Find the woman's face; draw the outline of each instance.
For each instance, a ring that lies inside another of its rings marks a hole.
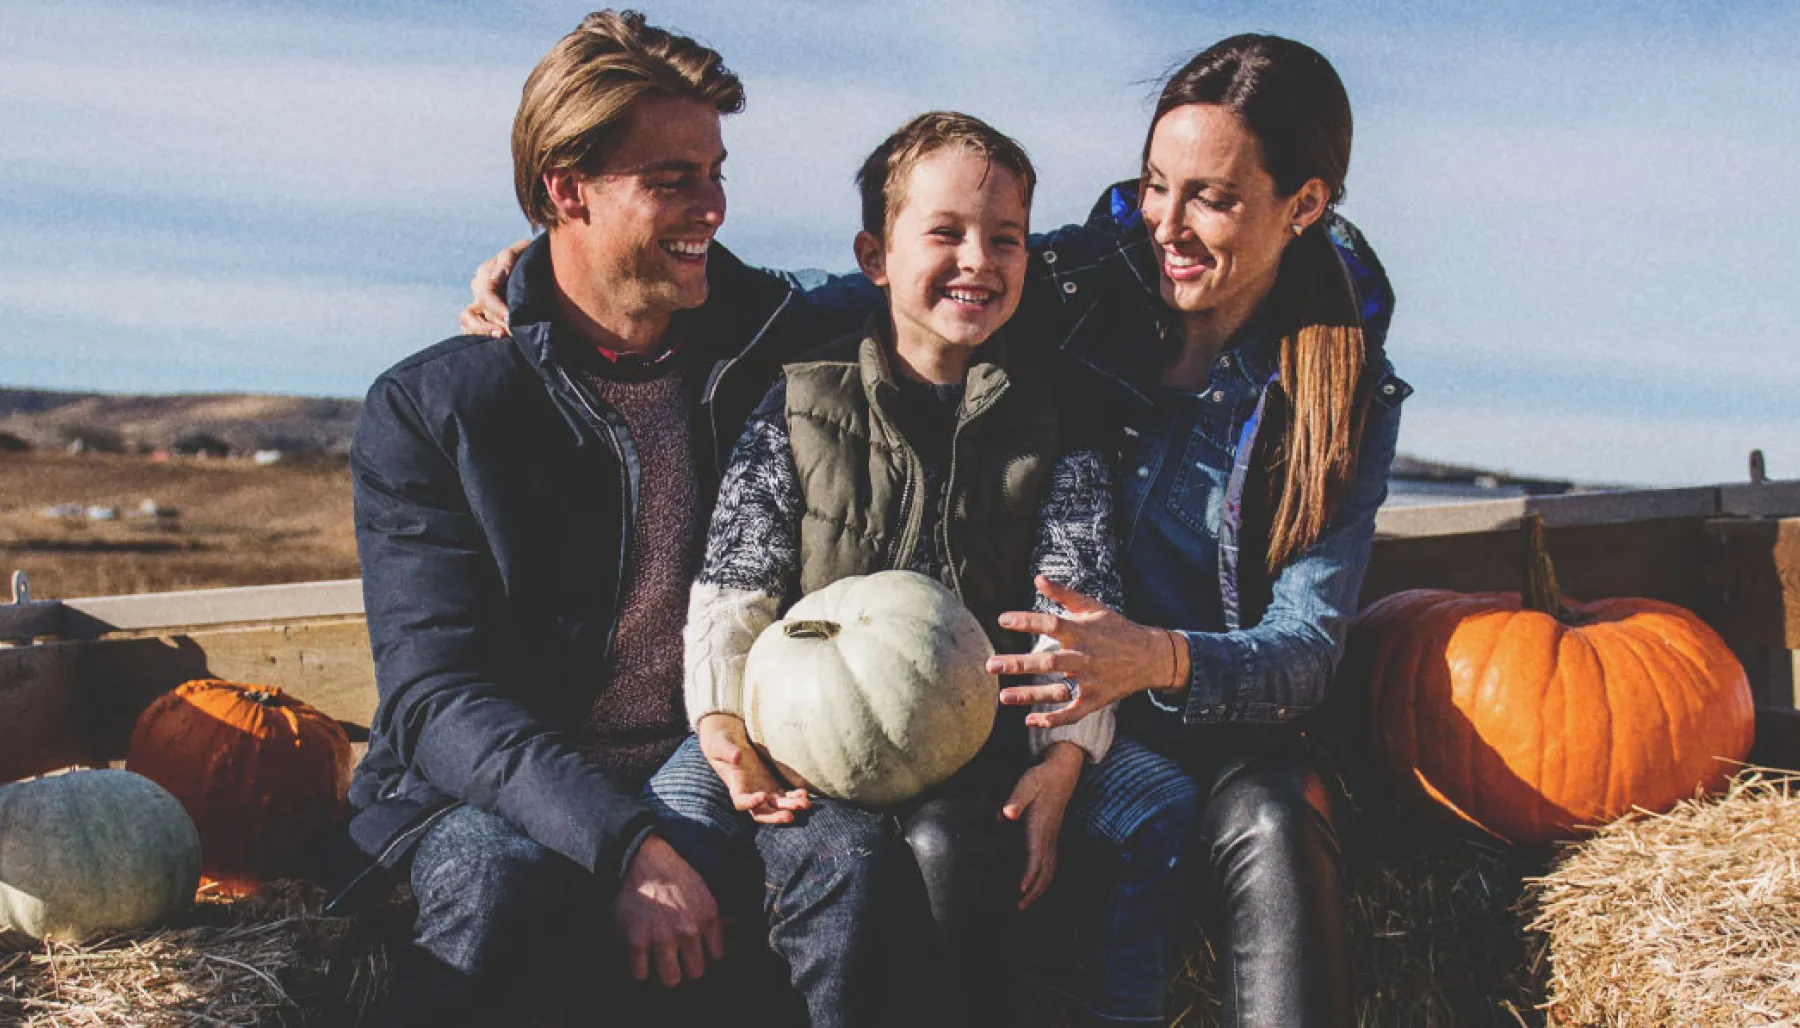
[[[1311,180],[1290,196],[1281,196],[1271,175],[1263,167],[1260,142],[1228,108],[1211,104],[1192,104],[1171,109],[1155,123],[1145,167],[1142,210],[1158,256],[1162,298],[1169,306],[1188,314],[1207,312],[1236,323],[1248,317],[1274,285],[1284,247],[1294,236],[1293,225],[1309,226],[1322,212],[1328,191],[1320,180]]]

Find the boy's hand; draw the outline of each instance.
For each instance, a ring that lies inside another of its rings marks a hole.
[[[1020,885],[1021,895],[1017,909],[1026,909],[1044,894],[1056,874],[1059,836],[1064,815],[1085,761],[1085,752],[1073,743],[1063,741],[1050,744],[1039,763],[1022,775],[1001,811],[1002,818],[1014,821],[1023,820],[1026,849],[1026,869]]]
[[[505,284],[519,256],[529,244],[530,240],[520,240],[480,265],[470,283],[472,301],[461,313],[458,326],[464,335],[480,335],[498,338],[509,334],[509,312],[504,296]]]
[[[713,712],[702,717],[697,727],[702,752],[727,786],[736,809],[749,812],[755,821],[766,824],[786,824],[795,821],[794,811],[809,809],[810,800],[804,788],[784,791],[758,755],[748,738],[744,723],[739,716]]]

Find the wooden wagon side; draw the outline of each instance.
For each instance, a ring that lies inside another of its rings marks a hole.
[[[1800,481],[1521,498],[1451,505],[1389,508],[1381,511],[1364,603],[1403,588],[1519,589],[1518,524],[1527,511],[1542,515],[1565,592],[1575,597],[1634,595],[1665,600],[1693,609],[1721,632],[1747,667],[1758,704],[1758,762],[1800,768],[1800,714],[1796,709],[1796,667],[1800,657]],[[279,686],[340,720],[358,745],[365,739],[377,698],[358,581],[340,581],[95,598],[35,600],[23,595],[0,607],[0,782],[75,764],[102,764],[122,757],[136,716],[153,697],[189,678],[219,677]]]

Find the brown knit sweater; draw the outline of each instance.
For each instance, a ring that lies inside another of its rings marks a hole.
[[[637,511],[613,649],[580,736],[581,749],[598,767],[632,787],[643,783],[670,756],[688,732],[682,696],[683,664],[682,628],[686,615],[687,592],[703,557],[705,525],[696,467],[696,411],[686,388],[687,362],[679,352],[653,376],[614,376],[583,370],[588,385],[625,420],[640,466]]]

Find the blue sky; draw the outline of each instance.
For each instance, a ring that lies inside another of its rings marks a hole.
[[[1358,118],[1346,213],[1371,235],[1401,296],[1389,351],[1418,392],[1408,403],[1401,448],[1415,455],[1593,480],[1666,484],[1738,480],[1751,446],[1765,449],[1773,476],[1800,477],[1795,230],[1800,227],[1800,4],[1557,3],[1387,4],[925,0],[913,3],[645,3],[652,20],[706,38],[746,80],[749,110],[727,122],[731,212],[721,239],[753,262],[844,268],[857,215],[849,178],[862,155],[907,116],[932,106],[968,109],[1024,141],[1043,173],[1035,214],[1040,227],[1079,218],[1103,183],[1132,174],[1158,75],[1210,41],[1241,30],[1277,31],[1317,45],[1344,75]],[[512,198],[507,139],[520,84],[537,58],[589,8],[560,3],[20,3],[0,1],[0,385],[143,392],[237,390],[358,396],[383,366],[450,333],[474,264],[526,228]]]

